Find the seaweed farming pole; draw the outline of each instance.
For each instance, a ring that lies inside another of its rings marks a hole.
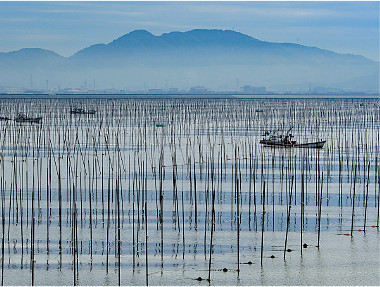
[[[160,211],[159,213],[161,242],[161,267],[163,270],[164,262],[163,264],[164,252],[164,237],[163,239],[164,233],[164,214],[163,216],[164,210],[164,202],[163,204],[164,199],[163,186],[164,174],[163,176],[164,170],[164,153],[163,146],[161,146],[160,158],[159,163],[159,176],[160,182],[159,186],[160,196]]]
[[[145,254],[146,256],[145,260],[146,266],[146,286],[148,286],[149,285],[148,276],[149,275],[148,270],[148,207],[147,200],[148,202],[147,195],[148,197],[147,190],[148,186],[147,185],[147,178],[148,174],[147,167],[148,163],[146,157],[145,170],[146,168],[145,173],[145,246],[146,250]]]
[[[263,208],[262,215],[262,228],[261,245],[261,267],[263,267],[263,258],[264,236],[264,229],[265,211],[265,181],[264,179],[263,188],[263,198],[264,200],[262,202],[263,206],[261,207]]]
[[[354,219],[355,202],[355,198],[356,184],[356,179],[357,165],[355,165],[355,170],[353,189],[353,194],[352,207],[352,211],[351,228],[351,237],[353,237],[353,233]]]
[[[237,214],[236,213],[237,226],[237,271],[239,276],[240,268],[240,199],[239,194],[240,192],[239,187],[238,168],[238,163],[239,165],[239,173],[240,171],[240,161],[238,162],[236,162],[237,156],[237,151],[235,146],[235,186],[236,196]]]
[[[119,188],[119,179],[117,179],[116,184],[116,192],[117,216],[117,247],[118,265],[118,284],[120,287],[121,283],[121,259],[121,247],[120,228],[120,204],[119,199],[120,201]]]
[[[32,220],[31,229],[31,260],[32,278],[32,286],[34,286],[34,262],[35,264],[34,255],[34,242],[35,236],[34,238],[35,232],[35,225],[34,206],[35,191],[34,188],[34,168],[33,171],[33,179],[32,198],[32,207],[31,216]],[[33,162],[33,167],[34,165],[34,161]],[[33,154],[34,155],[34,151]],[[34,156],[33,157],[34,160]]]
[[[378,165],[378,157],[376,157],[376,169],[377,181],[378,187],[377,204],[377,230],[379,230],[379,224],[380,206],[380,169]],[[376,182],[375,183],[376,185]]]
[[[284,249],[284,261],[286,258],[287,246],[288,236],[290,221],[291,210],[292,198],[293,185],[294,179],[294,175],[292,175],[291,180],[291,187],[289,191],[289,201],[287,204],[287,218],[286,233]]]
[[[60,137],[58,137],[58,189],[59,209],[59,254],[60,258],[59,265],[61,271],[62,265],[62,196],[61,179],[61,175],[60,156]]]
[[[209,265],[208,280],[210,283],[211,277],[211,265],[213,249],[213,236],[215,220],[215,197],[214,178],[214,170],[213,159],[212,157],[211,164],[211,170],[212,190],[212,206],[211,223],[211,227],[210,244],[210,248]]]
[[[183,183],[183,165],[182,168],[182,187],[181,196],[182,214],[182,232],[183,252],[183,260],[185,257],[185,217],[184,204],[184,200]]]
[[[366,187],[365,205],[365,210],[364,223],[364,227],[363,231],[366,232],[366,228],[367,214],[368,197],[368,192],[370,177],[370,161],[368,164],[368,173]]]
[[[301,215],[300,230],[301,248],[301,254],[302,256],[303,248],[303,236],[304,218],[304,173],[302,169],[301,180]]]
[[[319,250],[320,244],[320,240],[321,222],[321,217],[322,201],[323,183],[323,173],[322,171],[322,176],[321,187],[319,193],[319,198],[318,215],[318,240],[317,247]]]
[[[1,192],[2,210],[2,251],[1,249],[2,256],[2,260],[1,264],[2,268],[2,274],[1,285],[4,286],[4,254],[5,236],[5,193],[3,188],[3,184],[2,184],[1,188]],[[3,156],[2,158],[2,164],[3,162]]]

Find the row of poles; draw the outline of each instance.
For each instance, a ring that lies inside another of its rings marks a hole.
[[[8,247],[8,259],[11,260],[10,244],[21,241],[21,269],[28,260],[31,273],[31,284],[35,284],[35,269],[40,242],[45,244],[46,266],[50,266],[49,255],[56,252],[59,256],[58,267],[62,271],[64,251],[72,256],[73,284],[80,284],[80,257],[87,248],[91,266],[98,251],[94,246],[101,242],[107,274],[113,254],[119,285],[121,284],[122,255],[131,255],[133,272],[139,265],[141,255],[145,254],[145,282],[149,285],[149,249],[160,254],[160,268],[164,270],[165,256],[172,234],[178,234],[182,241],[182,258],[185,259],[187,234],[203,233],[204,258],[208,263],[208,280],[210,281],[217,233],[228,226],[236,235],[235,249],[238,275],[240,271],[241,248],[251,243],[240,240],[242,229],[261,234],[260,262],[263,267],[265,244],[264,231],[285,231],[283,260],[289,250],[289,231],[299,230],[302,255],[303,232],[317,230],[317,245],[319,249],[321,229],[329,227],[322,225],[323,206],[336,206],[341,211],[339,221],[342,225],[350,219],[350,237],[354,234],[358,216],[363,218],[363,229],[366,233],[368,217],[378,231],[380,187],[378,159],[379,149],[379,103],[375,100],[367,100],[363,103],[352,100],[314,100],[292,101],[270,100],[243,101],[238,100],[89,100],[84,101],[52,100],[11,100],[1,102],[2,117],[21,112],[43,116],[42,124],[20,124],[2,121],[0,139],[1,149],[2,249],[2,285],[4,281],[5,248]],[[272,149],[257,144],[264,130],[285,130],[294,125],[294,133],[301,135],[300,141],[322,138],[328,140],[325,149]],[[96,115],[72,116],[69,112],[73,106],[98,109]],[[315,225],[311,226],[307,219],[316,211]],[[285,225],[276,223],[283,218],[282,205],[286,211]],[[347,218],[346,208],[351,208],[351,218]],[[148,232],[159,238],[155,241],[148,236]],[[358,186],[363,186],[362,194],[358,194]],[[28,258],[24,258],[24,252],[29,253]]]

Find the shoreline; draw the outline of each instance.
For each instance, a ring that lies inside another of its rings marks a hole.
[[[323,95],[287,94],[254,95],[238,94],[232,94],[228,95],[222,94],[56,94],[52,95],[48,94],[0,94],[0,99],[227,99],[299,99],[373,99],[378,100],[380,99],[380,95],[372,94],[361,95],[357,94],[334,95],[328,94]]]

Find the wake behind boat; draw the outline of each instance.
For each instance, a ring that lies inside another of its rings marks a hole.
[[[323,148],[323,147],[327,140],[309,143],[299,143],[296,141],[290,140],[294,137],[290,132],[290,131],[293,127],[289,129],[285,135],[279,135],[278,136],[277,131],[273,132],[265,132],[264,137],[261,141],[260,139],[260,144],[262,144],[266,146],[277,147],[284,147],[305,148]]]

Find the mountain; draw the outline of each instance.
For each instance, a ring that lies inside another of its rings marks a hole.
[[[229,30],[209,30],[199,29],[186,32],[172,32],[156,36],[145,30],[133,31],[107,44],[96,44],[79,51],[70,57],[63,57],[51,51],[40,49],[25,49],[8,53],[0,53],[0,86],[11,85],[30,87],[31,76],[35,84],[43,85],[49,79],[50,86],[75,87],[96,80],[97,88],[114,86],[120,88],[164,88],[168,85],[187,89],[191,86],[202,85],[212,89],[223,89],[236,90],[237,80],[241,85],[272,86],[281,85],[285,87],[297,83],[303,85],[307,82],[317,83],[321,85],[330,86],[335,83],[342,83],[346,89],[362,88],[365,82],[371,87],[378,87],[379,63],[358,55],[340,54],[331,51],[289,43],[275,43],[262,41],[241,33]],[[361,84],[355,83],[356,78]]]

